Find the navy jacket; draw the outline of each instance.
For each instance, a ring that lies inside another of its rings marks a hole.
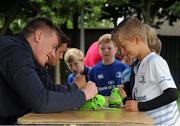
[[[48,112],[60,112],[71,109],[80,107],[85,101],[85,94],[80,90],[76,90],[72,92],[63,92],[50,90],[44,87],[36,71],[35,66],[35,62],[32,51],[31,47],[25,39],[21,37],[2,37],[0,40],[0,124],[4,124],[10,120],[15,121],[19,117],[29,112],[47,113]]]
[[[67,84],[61,84],[57,85],[53,82],[51,77],[48,72],[48,68],[45,67],[45,68],[42,67],[37,64],[34,66],[37,68],[35,68],[40,79],[42,83],[46,89],[54,91],[67,93],[68,92],[73,92],[77,90],[79,90],[76,84],[75,83]]]

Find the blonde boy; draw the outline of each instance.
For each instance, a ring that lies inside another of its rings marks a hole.
[[[125,80],[129,80],[128,82],[124,83],[124,85],[118,88],[121,90],[119,90],[122,98],[124,98],[123,102],[125,103],[128,100],[133,99],[132,96],[132,91],[134,84],[134,82],[135,74],[133,69],[138,63],[139,62],[137,58],[137,60],[133,62],[133,60],[132,59],[128,59],[126,56],[122,56],[125,58],[125,63],[129,63],[127,64],[130,65],[128,69],[127,68],[125,72],[123,72],[123,76],[126,78],[130,78]],[[161,42],[156,33],[155,29],[150,26],[146,24],[145,24],[147,39],[147,43],[151,51],[156,53],[156,54],[160,55],[161,48],[162,46]],[[130,71],[132,72],[129,72]],[[130,74],[127,74],[128,73]],[[127,76],[124,76],[125,75]]]
[[[76,75],[81,74],[85,75],[86,79],[87,82],[88,80],[89,72],[90,68],[85,66],[84,65],[84,55],[82,51],[76,48],[71,48],[67,50],[64,56],[65,63],[66,63],[69,69],[72,73],[68,76],[68,80],[67,78],[68,83],[72,83],[74,80]]]
[[[90,80],[96,83],[96,85],[98,89],[98,93],[105,96],[109,96],[111,92],[112,89],[116,86],[120,85],[122,80],[122,73],[127,67],[128,66],[115,59],[115,55],[117,52],[117,48],[115,44],[111,39],[111,34],[105,34],[101,36],[98,41],[99,46],[100,54],[102,58],[102,61],[95,65],[90,72]]]
[[[128,57],[132,58],[138,58],[141,63],[134,68],[135,74],[135,82],[133,90],[133,98],[136,100],[128,100],[125,105],[125,111],[144,111],[152,117],[155,121],[155,125],[177,125],[179,118],[179,113],[177,103],[176,85],[175,84],[170,73],[169,68],[165,60],[161,57],[149,49],[147,41],[146,29],[144,24],[140,22],[137,18],[132,17],[124,19],[117,27],[115,27],[112,33],[112,39],[116,42],[118,46]]]

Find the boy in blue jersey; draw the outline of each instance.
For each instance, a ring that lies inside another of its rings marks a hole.
[[[102,36],[101,36],[98,41],[99,46],[100,54],[102,58],[102,61],[95,65],[90,72],[90,80],[96,83],[96,85],[98,89],[98,93],[105,96],[109,96],[111,92],[112,89],[116,86],[120,85],[122,80],[122,73],[127,67],[128,66],[123,63],[122,63],[118,60],[115,59],[115,55],[117,52],[117,48],[115,44],[111,39],[111,35],[110,34],[106,34]]]
[[[84,66],[84,55],[82,51],[76,48],[72,48],[68,49],[64,56],[65,63],[66,63],[69,69],[72,73],[68,76],[67,83],[70,84],[70,83],[74,82],[76,75],[85,75],[86,81],[88,81],[89,75],[90,67]]]

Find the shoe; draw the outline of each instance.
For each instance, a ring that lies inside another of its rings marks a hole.
[[[91,99],[87,101],[86,101],[84,105],[80,107],[80,110],[97,110],[101,108],[105,105],[105,100],[104,96],[97,94],[99,95],[97,95]]]
[[[119,93],[119,89],[116,87],[112,89],[111,92],[111,93],[109,97],[108,104],[109,102],[109,107],[118,107],[122,104],[122,100],[120,94]]]

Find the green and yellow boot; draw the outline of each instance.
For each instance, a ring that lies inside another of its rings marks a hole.
[[[104,96],[97,94],[99,95],[97,95],[91,99],[87,101],[86,101],[84,105],[80,107],[80,110],[97,110],[101,108],[105,105],[105,100]]]
[[[112,89],[111,92],[111,93],[109,97],[108,104],[109,102],[109,107],[118,107],[122,104],[122,100],[120,94],[119,93],[119,89],[116,87]]]

